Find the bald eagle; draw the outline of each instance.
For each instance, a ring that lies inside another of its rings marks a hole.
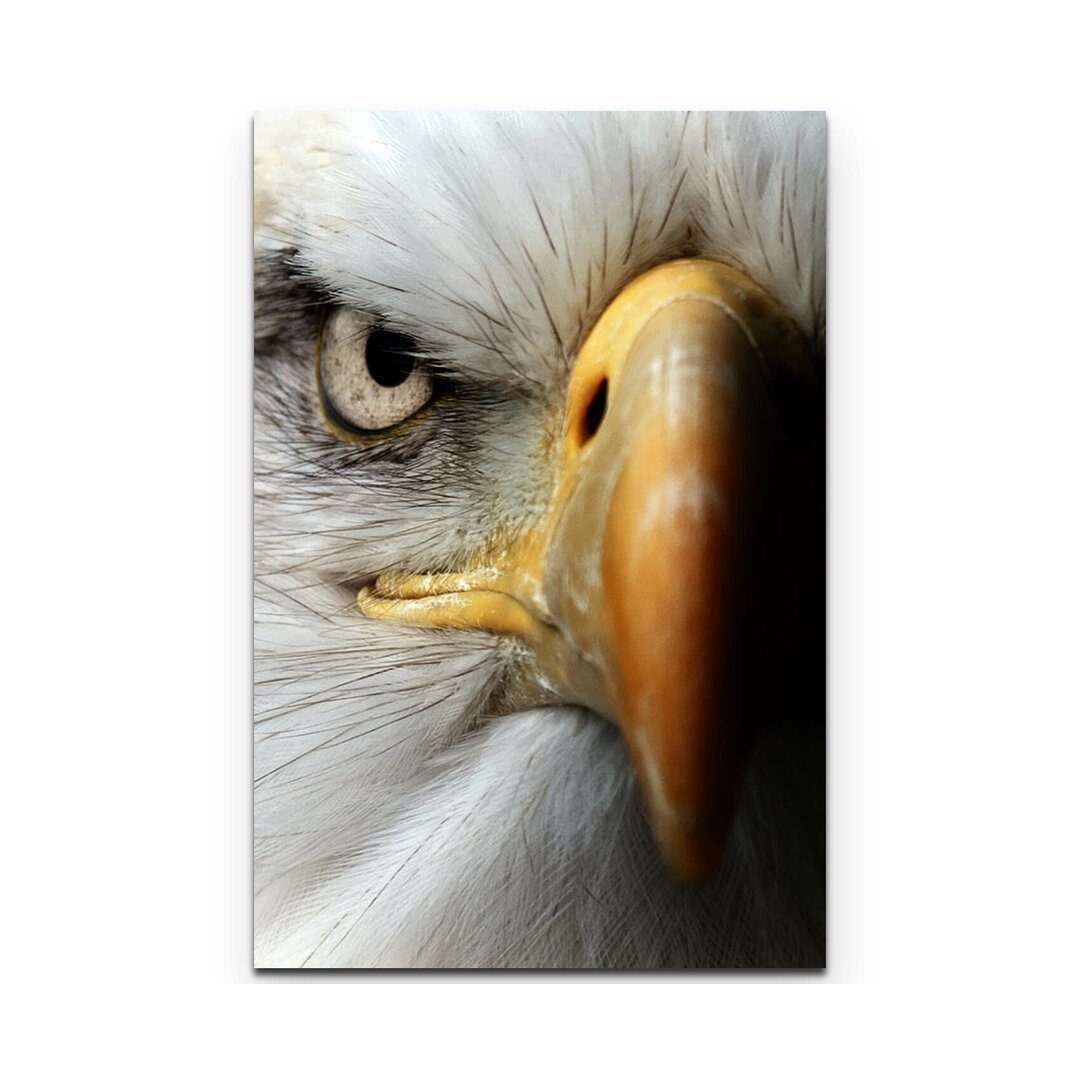
[[[256,545],[255,960],[260,967],[821,967],[824,963],[824,552],[825,124],[821,113],[608,114],[260,114],[255,135],[255,541]]]

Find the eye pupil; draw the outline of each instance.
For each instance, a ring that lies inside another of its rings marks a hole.
[[[416,365],[415,353],[416,343],[406,336],[385,330],[375,330],[369,335],[366,346],[366,360],[368,371],[374,381],[384,387],[391,388],[401,385],[413,371]]]

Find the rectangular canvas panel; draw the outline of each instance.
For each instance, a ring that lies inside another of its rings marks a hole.
[[[819,968],[825,965],[824,590],[826,131],[823,113],[424,113],[260,113],[255,122],[255,966],[269,968]]]

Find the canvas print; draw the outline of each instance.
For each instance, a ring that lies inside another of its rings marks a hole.
[[[825,963],[825,119],[822,113],[262,113],[255,118],[254,479],[255,545],[254,958],[257,968],[821,968]]]

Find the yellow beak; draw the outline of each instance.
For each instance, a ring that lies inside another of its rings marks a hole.
[[[768,386],[778,368],[801,363],[803,341],[776,304],[745,275],[713,260],[692,259],[665,264],[636,279],[612,302],[583,345],[570,377],[558,474],[549,504],[530,528],[498,539],[462,573],[382,578],[359,594],[360,610],[372,617],[514,635],[529,647],[504,695],[509,709],[555,701],[583,704],[618,724],[626,741],[657,842],[676,879],[703,882],[717,869],[732,816],[754,710],[763,617],[758,608],[762,558],[782,471],[775,449],[783,443]]]

